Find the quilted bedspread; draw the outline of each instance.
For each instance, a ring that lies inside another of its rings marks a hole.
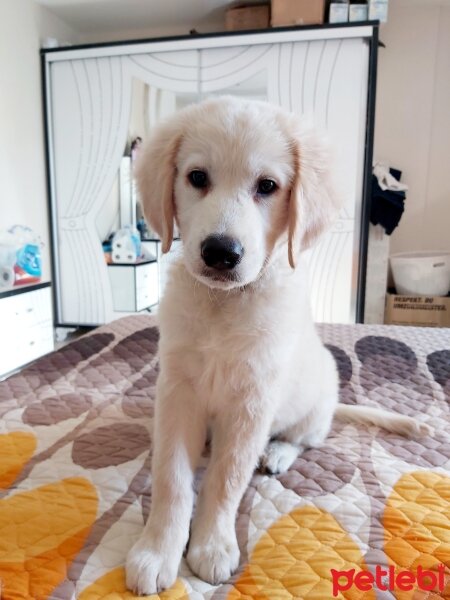
[[[307,450],[287,473],[275,477],[256,473],[240,505],[236,524],[241,551],[241,566],[231,580],[216,588],[194,577],[183,559],[176,585],[159,596],[163,600],[209,600],[370,599],[450,599],[450,330],[371,326],[321,325],[320,332],[339,365],[341,402],[379,406],[418,418],[436,428],[433,436],[414,440],[383,432],[380,428],[336,422],[323,448]],[[158,330],[151,316],[129,317],[100,328],[40,360],[0,384],[0,576],[2,600],[113,600],[135,598],[125,587],[123,566],[126,553],[142,530],[151,502],[151,464],[153,397],[158,369],[157,356]],[[431,571],[434,576],[408,586],[390,579],[403,570],[417,575],[419,569]],[[348,572],[344,579],[336,580],[332,570]],[[380,581],[371,584],[377,569],[383,569]],[[208,459],[206,455],[198,473],[198,485]],[[355,577],[364,572],[366,579]]]

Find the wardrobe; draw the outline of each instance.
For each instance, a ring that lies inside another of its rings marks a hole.
[[[60,326],[99,325],[121,316],[114,308],[113,288],[102,246],[103,239],[120,224],[120,214],[135,214],[139,202],[132,184],[124,192],[123,166],[131,138],[145,138],[158,121],[184,106],[210,96],[230,94],[246,98],[267,100],[314,121],[318,128],[325,130],[335,147],[339,182],[345,201],[337,222],[305,256],[309,265],[312,308],[316,321],[352,323],[363,320],[374,117],[378,31],[377,24],[367,22],[334,26],[300,27],[248,32],[224,33],[51,49],[42,50],[42,58],[48,167],[48,186],[52,238],[53,278],[56,324]]]

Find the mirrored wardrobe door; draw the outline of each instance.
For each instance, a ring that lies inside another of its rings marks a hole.
[[[118,174],[117,188],[119,192],[120,216],[118,227],[122,227],[130,224],[134,226],[141,221],[143,214],[132,175],[133,163],[136,159],[141,145],[150,135],[157,124],[178,110],[198,101],[199,97],[199,54],[197,50],[190,51],[171,51],[129,55],[126,60],[128,73],[131,78],[131,105],[126,145]],[[154,238],[156,234],[145,228],[145,236]]]
[[[317,321],[332,322],[355,322],[360,245],[366,125],[366,111],[368,80],[368,46],[364,39],[326,40],[281,44],[279,64],[289,71],[279,80],[283,83],[279,89],[280,103],[314,123],[330,140],[334,153],[333,159],[338,193],[341,197],[343,204],[339,219],[317,244],[305,253],[309,268],[313,311]]]
[[[175,110],[198,99],[198,51],[192,50],[113,57],[91,58],[58,61],[51,65],[51,145],[53,164],[53,208],[55,235],[55,273],[57,292],[57,323],[96,325],[113,319],[113,306],[107,269],[101,242],[122,225],[136,223],[136,196],[131,177],[133,154],[138,151],[138,138],[145,139],[157,122]]]
[[[275,44],[201,50],[201,96],[231,94],[250,99],[267,100],[299,114],[328,135],[336,151],[336,170],[339,190],[345,202],[339,220],[314,248],[303,254],[309,264],[313,312],[316,321],[354,322],[357,282],[362,191],[367,83],[368,46],[362,39],[337,40],[333,39]]]
[[[252,100],[268,100],[269,77],[272,73],[272,57],[274,50],[274,44],[259,44],[250,46],[240,46],[205,49],[200,51],[200,89],[202,98],[229,94]]]
[[[99,234],[96,227],[97,216],[109,198],[121,160],[126,140],[130,110],[130,88],[124,73],[124,62],[122,56],[59,61],[51,64],[50,78],[51,88],[51,145],[53,180],[53,211],[55,276],[57,295],[57,322],[61,324],[95,324],[104,322],[113,309],[108,277]]]

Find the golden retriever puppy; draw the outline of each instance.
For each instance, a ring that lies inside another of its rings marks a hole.
[[[161,237],[165,253],[171,246],[174,224],[178,225],[183,243],[183,258],[173,266],[160,309],[160,367],[155,408],[152,495],[151,511],[144,532],[127,556],[127,586],[139,594],[153,594],[173,585],[188,538],[194,498],[193,477],[209,429],[212,437],[211,456],[192,522],[187,561],[194,574],[215,585],[228,579],[238,565],[239,552],[235,531],[235,517],[240,501],[257,463],[273,474],[288,469],[303,448],[320,445],[328,434],[338,402],[338,378],[334,360],[317,335],[310,312],[307,278],[300,256],[334,218],[340,205],[331,179],[329,153],[322,139],[293,116],[270,104],[223,97],[183,109],[158,128],[141,153],[136,174],[146,218]],[[369,413],[342,406],[344,416],[355,412],[357,419],[374,422],[398,431],[415,432],[421,427],[411,419],[369,409]]]

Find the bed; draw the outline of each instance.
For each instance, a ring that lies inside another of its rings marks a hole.
[[[417,440],[405,439],[376,428],[336,422],[324,447],[306,451],[286,474],[271,477],[256,472],[241,503],[236,524],[241,551],[241,566],[227,583],[214,587],[192,576],[184,560],[175,586],[158,596],[162,599],[259,600],[397,598],[401,599],[450,598],[450,330],[353,325],[320,325],[320,334],[336,359],[340,376],[341,401],[382,407],[415,417],[435,427],[435,436]],[[123,565],[126,553],[141,531],[151,503],[151,463],[153,399],[158,367],[157,355],[158,329],[152,316],[128,317],[99,328],[38,361],[0,384],[0,576],[2,600],[114,600],[135,597],[125,589]],[[434,589],[420,592],[418,581],[410,591],[402,591],[388,579],[400,569],[416,572],[418,566],[435,574],[423,583]],[[378,569],[387,570],[377,586],[349,580],[350,575]],[[199,486],[208,457],[203,457],[196,481]]]

